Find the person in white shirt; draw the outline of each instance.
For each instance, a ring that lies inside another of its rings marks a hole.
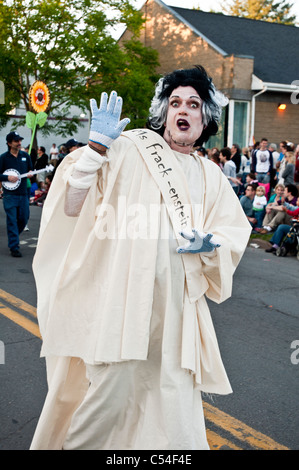
[[[272,152],[268,148],[268,141],[266,138],[262,138],[260,144],[260,148],[255,151],[252,156],[252,172],[255,173],[257,180],[262,183],[269,183],[270,181],[271,172],[273,168],[273,159]]]
[[[58,159],[58,148],[57,148],[55,143],[53,143],[51,148],[50,151],[50,163],[55,166],[56,166]]]

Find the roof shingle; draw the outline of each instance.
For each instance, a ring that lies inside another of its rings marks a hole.
[[[257,77],[266,82],[290,84],[295,80],[299,80],[299,29],[298,27],[224,15],[217,13],[209,13],[198,10],[193,10],[169,6],[168,8],[171,10],[185,22],[189,23],[198,33],[203,35],[219,48],[229,55],[254,56],[254,72]]]

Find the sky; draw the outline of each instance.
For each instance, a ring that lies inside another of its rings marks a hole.
[[[174,0],[163,0],[164,4],[171,6],[188,8],[192,9],[194,7],[200,7],[201,10],[205,11],[209,11],[212,9],[217,12],[217,11],[221,11],[221,3],[224,3],[220,0],[182,0],[178,1]],[[299,24],[299,0],[293,0],[294,5],[292,11],[297,17],[297,21]],[[139,8],[145,3],[144,0],[135,0],[136,6]]]

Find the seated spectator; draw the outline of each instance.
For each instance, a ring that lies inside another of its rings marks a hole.
[[[281,203],[278,202],[277,204],[273,204],[267,208],[271,210],[266,210],[266,214],[263,221],[263,227],[260,231],[260,233],[267,233],[275,230],[280,224],[284,224],[291,225],[291,218],[286,212],[281,209]],[[284,193],[282,202],[286,202],[293,205],[296,205],[297,198],[298,194],[298,190],[296,186],[292,184],[287,184],[284,189]]]
[[[238,193],[238,184],[236,178],[236,167],[235,163],[231,160],[231,152],[229,148],[225,147],[220,150],[219,158],[223,166],[223,172],[228,179],[232,187],[236,194]]]
[[[236,175],[236,181],[238,185],[238,192],[237,194],[239,198],[244,195],[245,195],[245,185],[243,183],[243,174],[240,174],[240,173]]]
[[[256,189],[256,185],[254,184],[248,184],[245,190],[245,195],[240,198],[240,203],[249,222],[253,228],[256,226],[257,222],[256,218],[254,216],[253,206],[253,202],[255,195]]]
[[[266,194],[264,186],[260,185],[256,188],[255,198],[254,196],[252,208],[253,208],[254,217],[257,221],[257,223],[255,229],[257,228],[261,228],[265,213],[265,208],[267,204],[267,200],[265,194]]]
[[[272,247],[269,248],[264,251],[269,252],[277,253],[276,252],[276,251],[279,247],[285,235],[290,231],[291,227],[290,225],[286,224],[280,224],[270,240]],[[282,207],[282,211],[288,214],[291,219],[295,219],[299,220],[299,198],[298,196],[296,203],[297,208],[290,211],[287,207],[283,206]]]
[[[48,174],[45,179],[45,183],[41,182],[40,187],[40,188],[35,191],[35,195],[34,198],[30,198],[30,204],[41,206],[43,206],[44,200],[45,200],[49,190],[52,182],[53,176],[52,174]]]
[[[267,207],[271,208],[271,205],[276,204],[274,205],[278,205],[282,204],[283,200],[284,191],[285,187],[283,184],[279,183],[275,186],[273,194],[270,197],[268,202]]]
[[[265,191],[265,196],[267,200],[268,200],[270,192],[270,183],[259,183],[261,182],[257,183],[260,185],[258,186],[263,186]]]
[[[257,185],[258,182],[256,178],[255,179],[255,174],[251,172],[247,174],[245,178],[245,182],[244,184],[245,188],[246,188],[248,184],[252,184],[252,183]]]
[[[35,191],[39,189],[39,186],[37,182],[35,181],[33,181],[30,188],[30,197],[34,197],[35,193]]]
[[[263,220],[264,227],[255,229],[260,233],[261,233],[265,234],[272,230],[267,230],[265,227],[267,224],[268,220],[271,220],[269,215],[267,214],[271,214],[272,208],[283,203],[284,199],[283,200],[284,190],[285,188],[283,184],[278,183],[275,187],[274,189],[274,193],[270,196],[268,203],[265,209],[265,216]]]
[[[30,204],[33,204],[38,197],[42,194],[44,190],[45,184],[43,181],[39,181],[41,182],[35,183],[37,186],[34,191],[33,195],[30,198]],[[32,194],[32,191],[31,192]]]

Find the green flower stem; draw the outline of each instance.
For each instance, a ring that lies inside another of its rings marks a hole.
[[[37,115],[35,115],[34,123],[32,131],[31,141],[28,153],[29,153],[29,155],[31,154],[31,150],[33,145],[34,138],[36,130],[37,120]]]

